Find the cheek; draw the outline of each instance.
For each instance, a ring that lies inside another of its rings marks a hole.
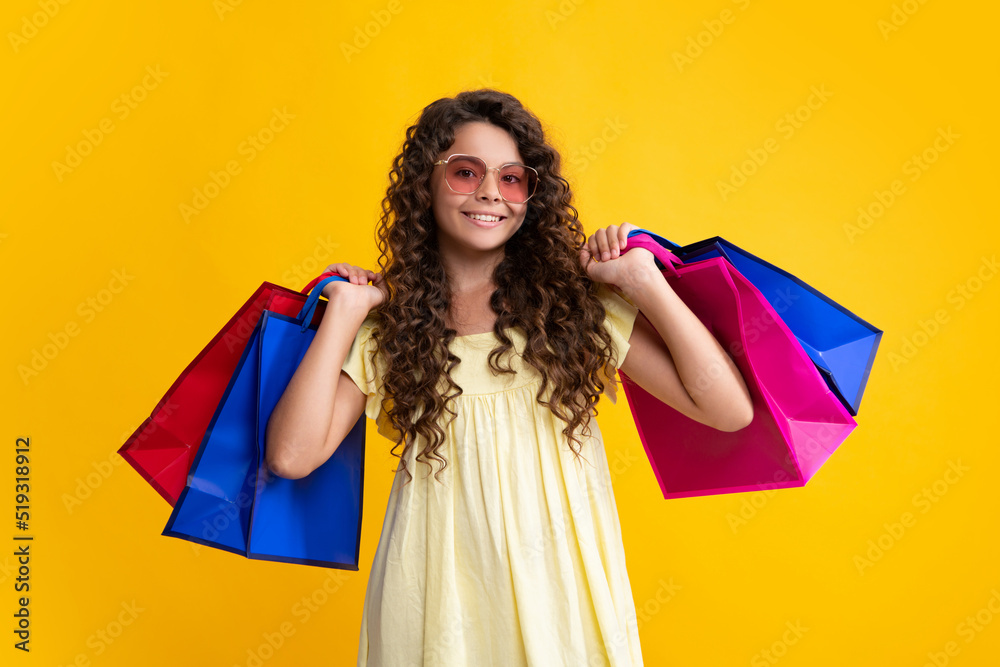
[[[519,210],[515,209],[515,215],[520,222],[518,226],[525,224],[527,217],[527,207],[523,207]]]
[[[430,191],[432,203],[432,207],[438,207],[443,203],[448,201],[450,197],[448,196],[453,194],[446,186],[442,178],[432,178],[430,185]]]
[[[432,194],[432,205],[431,207],[435,214],[442,214],[454,208],[453,203],[448,195],[439,191],[434,191]]]
[[[516,226],[512,227],[510,234],[512,236],[525,226],[526,222],[526,217],[524,212],[518,213],[518,218],[519,222],[516,223]]]
[[[448,189],[443,183],[439,183],[433,188],[431,193],[432,201],[432,207],[440,209],[452,209],[457,207],[459,203],[465,200],[466,196],[455,193]]]

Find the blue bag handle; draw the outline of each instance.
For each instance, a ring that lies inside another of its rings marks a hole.
[[[298,315],[296,321],[301,323],[301,331],[305,331],[311,323],[321,295],[322,291],[327,284],[334,281],[339,281],[348,282],[346,278],[336,275],[325,278],[314,286]]]

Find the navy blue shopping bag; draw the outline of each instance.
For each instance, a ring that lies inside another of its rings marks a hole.
[[[365,431],[363,415],[333,455],[321,466],[302,479],[290,480],[270,474],[265,463],[264,435],[268,419],[315,336],[317,325],[311,324],[322,288],[336,276],[318,282],[296,318],[265,311],[258,323],[194,459],[185,488],[174,507],[163,533],[251,558],[353,570],[358,570],[362,510]]]
[[[646,230],[634,230],[628,235],[647,234],[686,263],[721,256],[762,293],[797,339],[833,392],[852,415],[857,414],[881,337],[883,332],[795,276],[717,236],[684,246],[680,246]]]

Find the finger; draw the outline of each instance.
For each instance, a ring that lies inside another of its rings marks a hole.
[[[611,259],[611,254],[608,242],[606,229],[602,228],[595,233],[599,254],[602,261],[607,261]]]
[[[630,223],[625,222],[619,229],[619,236],[620,248],[624,249],[627,245],[628,234],[636,227]]]
[[[606,229],[606,233],[611,254],[611,258],[619,258],[620,250],[619,229],[617,225],[609,225]]]
[[[589,276],[589,267],[593,259],[592,250],[585,244],[580,251],[580,261],[581,265],[588,274]]]

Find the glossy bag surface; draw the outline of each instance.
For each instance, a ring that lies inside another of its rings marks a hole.
[[[856,426],[854,419],[829,387],[801,346],[764,296],[725,259],[715,258],[684,264],[650,238],[630,237],[626,251],[642,246],[654,252],[666,269],[662,272],[671,287],[727,351],[743,375],[753,401],[754,415],[750,425],[736,432],[721,432],[687,417],[658,400],[622,373],[623,384],[641,439],[665,498],[675,498],[804,486]]]
[[[721,256],[762,293],[795,336],[831,389],[853,416],[857,414],[883,332],[802,280],[720,237],[714,237],[681,247],[674,243],[644,230],[635,230],[631,234],[646,234],[686,263]]]
[[[269,417],[313,339],[318,325],[304,326],[304,322],[312,322],[315,303],[306,303],[296,318],[265,311],[255,329],[202,442],[188,475],[188,480],[162,533],[257,559],[357,570],[361,529],[365,424],[363,414],[334,454],[325,463],[304,478],[292,480],[271,475],[266,465],[264,436]],[[315,297],[323,287],[315,287]]]
[[[152,411],[117,452],[171,505],[175,504],[187,481],[187,475],[197,450],[263,313],[267,310],[294,317],[305,304],[310,290],[320,279],[331,274],[325,273],[312,281],[300,292],[264,281],[182,372]],[[314,315],[317,323],[323,312],[321,304]]]
[[[322,465],[304,478],[291,480],[257,472],[248,553],[248,557],[290,561],[358,570],[364,477],[365,418],[363,414],[333,455]],[[315,327],[303,332],[297,319],[267,312],[261,322],[260,377],[257,399],[257,443],[258,466],[265,460],[265,429],[269,418],[315,334]]]

